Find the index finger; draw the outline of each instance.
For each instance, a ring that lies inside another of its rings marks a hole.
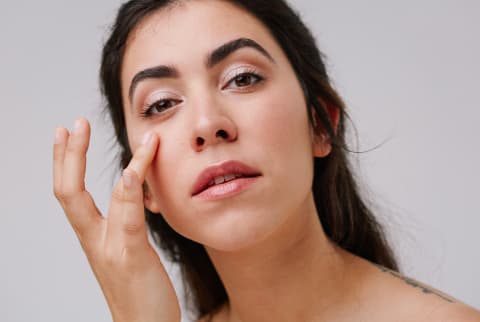
[[[152,132],[145,135],[140,146],[134,154],[131,160],[126,169],[134,170],[137,175],[139,180],[143,183],[145,176],[146,172],[153,160],[159,144],[159,139],[157,135]]]

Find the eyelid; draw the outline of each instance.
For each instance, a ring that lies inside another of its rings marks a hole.
[[[266,78],[265,73],[264,73],[257,67],[251,65],[247,65],[243,64],[244,65],[237,65],[232,68],[228,69],[226,73],[224,73],[220,79],[220,83],[218,87],[223,88],[231,81],[236,77],[242,74],[246,73],[250,73],[255,74],[263,78]]]
[[[163,89],[159,90],[153,92],[146,95],[146,97],[139,106],[138,109],[139,114],[143,117],[148,116],[150,108],[155,104],[162,100],[183,102],[184,98],[180,95],[172,90],[167,90]],[[162,114],[164,113],[159,113]]]
[[[157,90],[147,94],[142,105],[150,105],[161,99],[172,99],[179,100],[183,98],[177,93],[175,91],[162,89],[163,90]]]

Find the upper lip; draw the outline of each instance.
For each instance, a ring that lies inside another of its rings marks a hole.
[[[241,175],[246,177],[250,177],[257,176],[261,175],[260,171],[243,163],[239,161],[232,160],[223,163],[219,165],[209,167],[205,169],[200,173],[192,187],[192,196],[198,194],[204,190],[208,187],[209,183],[217,177],[221,176],[225,176],[231,174]]]

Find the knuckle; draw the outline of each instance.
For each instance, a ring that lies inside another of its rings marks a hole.
[[[124,189],[119,185],[113,190],[111,195],[112,201],[114,201],[120,203],[135,203],[137,199],[134,192],[127,190],[129,189]]]
[[[68,195],[62,187],[54,186],[54,194],[57,200],[61,202],[63,202],[67,200],[68,199]]]
[[[73,198],[75,194],[73,191],[70,191],[62,187],[63,188],[54,187],[54,194],[58,201],[65,204],[69,203]]]
[[[111,197],[112,201],[120,202],[124,202],[125,200],[125,193],[117,186],[112,192]]]
[[[128,235],[137,235],[143,231],[143,225],[140,223],[130,222],[123,224],[123,229],[125,234]]]

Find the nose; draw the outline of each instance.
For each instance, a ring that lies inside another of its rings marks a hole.
[[[201,108],[201,110],[197,110],[193,128],[192,143],[193,148],[197,151],[201,151],[208,147],[220,144],[220,143],[233,142],[237,140],[238,133],[236,125],[230,116],[220,107],[209,105],[211,106]]]

